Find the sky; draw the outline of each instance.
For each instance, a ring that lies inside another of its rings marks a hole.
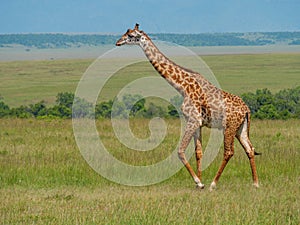
[[[140,28],[149,33],[194,33],[239,32],[300,31],[300,0],[167,0],[66,0],[0,0],[0,33],[88,33],[121,34],[125,32],[128,28],[132,28],[136,22],[140,24]]]

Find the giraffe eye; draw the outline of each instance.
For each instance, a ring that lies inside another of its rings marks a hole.
[[[134,36],[132,34],[128,34],[129,39],[130,38],[133,38]]]

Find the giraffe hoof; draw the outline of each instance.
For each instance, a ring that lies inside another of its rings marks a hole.
[[[197,189],[204,189],[205,185],[201,183],[197,183],[196,186]]]
[[[259,184],[258,183],[254,183],[253,185],[255,188],[259,188]]]
[[[209,191],[212,192],[215,188],[216,190],[216,183],[214,182],[212,182],[210,186]]]

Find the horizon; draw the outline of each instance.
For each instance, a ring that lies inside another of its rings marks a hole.
[[[1,33],[0,31],[0,35],[29,35],[34,34],[32,35],[45,34],[54,34],[71,35],[69,36],[76,35],[109,35],[116,36],[123,35],[123,33],[119,33],[99,32],[30,32],[10,33]],[[158,34],[185,35],[192,35],[211,34],[246,34],[265,33],[300,33],[300,30],[296,31],[260,31],[240,32],[212,32],[192,33],[187,33],[167,32],[152,32],[146,33],[150,35],[154,34]]]

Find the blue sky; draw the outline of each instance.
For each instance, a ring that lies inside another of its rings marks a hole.
[[[184,0],[123,0],[119,1],[113,0],[2,0],[0,11],[0,33],[24,33],[47,32],[86,33],[110,33],[119,34],[134,26],[136,22],[140,23],[142,29],[150,33],[166,32],[173,33],[194,33],[217,32],[244,32],[267,31],[300,31],[300,0],[294,0]]]

